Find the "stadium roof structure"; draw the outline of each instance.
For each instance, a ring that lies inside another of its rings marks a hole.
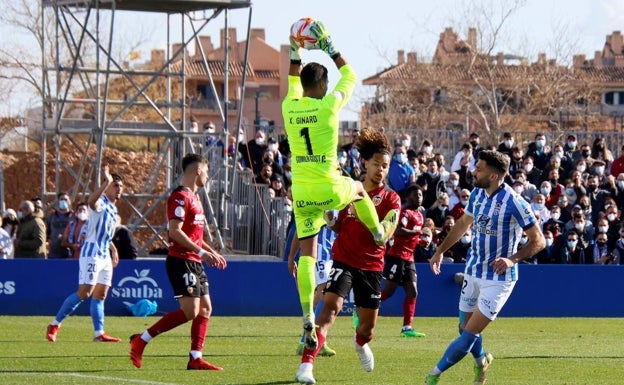
[[[182,13],[206,10],[209,9],[233,9],[246,8],[251,5],[251,1],[247,0],[213,0],[209,1],[205,0],[125,0],[121,1],[109,0],[102,0],[98,1],[94,0],[43,0],[43,6],[62,6],[78,8],[84,8],[96,5],[101,9],[113,9],[125,11],[133,11],[167,13]]]
[[[221,97],[216,91],[213,73],[226,80],[232,71],[241,75],[244,88],[247,73],[251,18],[251,0],[43,0],[41,4],[43,18],[41,26],[52,24],[56,28],[43,28],[42,62],[42,114],[41,195],[55,200],[57,191],[47,191],[47,167],[52,164],[55,169],[54,187],[59,190],[60,173],[69,174],[75,179],[71,187],[62,186],[74,196],[90,193],[90,188],[99,184],[102,168],[102,153],[108,136],[139,136],[160,138],[156,159],[142,186],[133,186],[133,193],[124,194],[122,200],[130,206],[132,214],[125,222],[131,230],[141,229],[149,232],[152,238],[141,247],[140,254],[145,255],[155,241],[167,246],[166,223],[155,215],[155,209],[178,183],[180,159],[186,154],[206,151],[205,146],[196,145],[201,134],[189,131],[190,117],[185,81],[188,70],[206,77],[213,90],[223,127],[223,141],[240,126],[242,105],[239,109],[236,124],[229,123],[227,86]],[[155,68],[138,70],[115,58],[116,39],[121,35],[115,30],[115,15],[117,11],[160,13],[168,20],[162,27],[166,28],[167,46],[173,48],[170,25],[179,15],[181,37],[174,50],[168,49],[162,65]],[[223,20],[227,37],[229,11],[248,9],[247,43],[244,60],[236,62],[231,69],[228,48],[224,51],[224,60],[219,63],[208,60],[201,51],[202,61],[187,63],[185,54],[190,44],[198,43],[200,34],[209,23]],[[220,229],[228,228],[227,224],[219,224],[210,200],[221,202],[230,191],[219,191],[220,196],[215,198],[204,189],[203,203],[208,225],[206,235],[223,251],[227,251]],[[73,146],[72,151],[81,155],[81,162],[74,164],[64,163],[59,155],[62,150],[67,151],[67,142]],[[144,108],[158,117],[157,121],[144,122],[139,119],[128,120],[136,108]],[[111,90],[120,79],[129,86],[124,96],[114,96]],[[164,99],[154,99],[147,91],[151,86],[164,88]],[[167,194],[156,192],[157,179],[165,172]],[[226,172],[219,176],[225,186],[234,177]],[[67,112],[81,109],[87,112],[77,118]],[[47,52],[54,52],[57,57],[50,58]],[[173,84],[182,85],[175,90]],[[46,146],[53,139],[54,145]]]

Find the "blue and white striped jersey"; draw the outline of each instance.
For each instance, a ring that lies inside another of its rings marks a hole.
[[[472,242],[465,268],[465,273],[478,278],[501,281],[514,281],[518,279],[518,269],[517,264],[506,270],[505,275],[497,275],[489,264],[497,257],[509,257],[516,253],[521,236],[523,231],[530,228],[538,222],[528,202],[519,195],[507,184],[503,183],[490,197],[483,188],[474,188],[471,194],[464,213],[473,217]]]
[[[89,207],[89,217],[86,238],[80,252],[80,257],[86,256],[87,257],[105,258],[110,257],[109,248],[112,241],[117,224],[117,209],[114,203],[109,200],[107,196],[103,194],[96,203],[96,211]]]
[[[327,226],[323,226],[318,234],[317,245],[317,261],[328,261],[332,260],[332,246],[338,234],[332,230]],[[294,221],[292,221],[292,225],[289,227],[287,235],[285,251],[285,259],[287,259],[290,250],[292,239],[296,234],[296,227]],[[300,255],[300,249],[295,255],[295,260],[297,260]]]

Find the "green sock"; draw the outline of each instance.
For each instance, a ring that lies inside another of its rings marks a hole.
[[[353,202],[355,209],[359,219],[374,235],[379,231],[379,221],[375,207],[370,197],[366,193],[363,199],[359,200]]]
[[[315,283],[315,269],[316,259],[309,256],[300,256],[297,267],[297,284],[299,292],[299,296],[304,318],[309,319],[313,319],[313,302]]]

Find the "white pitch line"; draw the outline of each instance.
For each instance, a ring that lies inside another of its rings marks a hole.
[[[115,381],[119,381],[125,384],[130,383],[150,385],[180,385],[176,383],[169,383],[153,381],[146,380],[132,379],[114,377],[106,376],[86,375],[78,373],[57,373],[59,372],[53,374],[57,376],[73,377],[93,379]]]

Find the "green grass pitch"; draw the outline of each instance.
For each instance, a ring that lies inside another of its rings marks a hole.
[[[142,331],[158,318],[106,317],[106,330],[110,335],[122,337],[122,343],[93,343],[90,317],[71,317],[62,324],[56,344],[45,340],[45,328],[52,317],[32,317],[0,316],[0,383],[4,385],[24,384],[153,385],[194,384],[226,384],[249,385],[292,384],[300,360],[295,354],[301,321],[294,317],[212,317],[204,352],[206,360],[226,368],[221,372],[186,370],[190,340],[190,322],[158,337],[146,347],[142,369],[133,368],[128,357],[128,335]],[[496,357],[488,375],[490,385],[521,385],[624,384],[624,320],[616,318],[500,318],[488,327],[484,335],[484,347]],[[329,334],[328,344],[338,352],[335,357],[317,357],[314,373],[318,384],[336,385],[355,384],[422,384],[424,376],[435,364],[449,343],[457,334],[457,319],[415,317],[414,328],[427,334],[426,338],[410,339],[399,337],[402,319],[397,317],[380,317],[371,347],[375,355],[376,364],[374,372],[366,373],[361,369],[352,344],[353,333],[350,317],[339,317]],[[473,357],[469,356],[443,374],[440,385],[472,385]]]

